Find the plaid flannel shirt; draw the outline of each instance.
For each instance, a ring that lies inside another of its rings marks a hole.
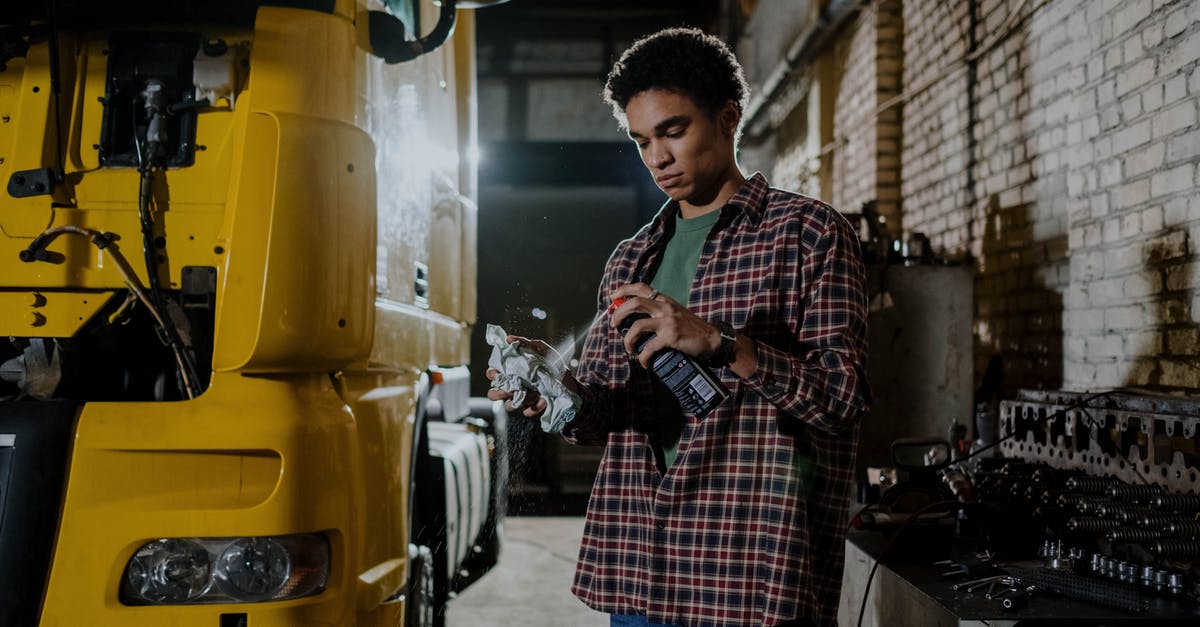
[[[774,625],[794,618],[823,625],[836,622],[859,419],[868,406],[864,273],[855,232],[839,213],[820,201],[770,187],[757,173],[729,200],[703,248],[687,308],[704,320],[724,320],[757,343],[758,371],[748,379],[737,378],[727,367],[715,372],[731,391],[731,399],[702,420],[685,414],[677,461],[662,475],[657,466],[652,438],[655,406],[648,372],[631,361],[608,317],[594,326],[585,343],[577,379],[582,383],[583,410],[563,432],[569,442],[606,444],[590,499],[573,591],[588,606],[605,613],[646,614],[651,622],[696,626]],[[670,234],[678,204],[669,202],[651,223],[616,248],[607,265],[599,290],[598,308],[608,307],[611,293],[624,284],[649,281]]]

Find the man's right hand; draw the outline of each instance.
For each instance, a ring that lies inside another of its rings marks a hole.
[[[536,391],[528,390],[522,403],[519,407],[512,404],[513,392],[508,391],[493,387],[488,389],[487,396],[489,400],[503,400],[506,411],[513,413],[519,410],[526,416],[533,418],[539,417],[547,410],[548,403]],[[520,343],[523,348],[531,350],[543,356],[557,353],[551,346],[541,340],[533,340],[518,336],[510,335],[505,339],[510,343]],[[499,372],[493,368],[488,368],[485,374],[489,381],[494,381]],[[569,379],[570,375],[564,375],[564,379]]]
[[[547,402],[535,391],[527,391],[520,407],[514,406],[512,402],[513,393],[499,388],[489,388],[487,395],[488,400],[502,400],[507,411],[511,413],[521,410],[525,416],[533,418],[539,417],[547,408]],[[498,373],[496,369],[490,368],[485,373],[489,381],[493,381]]]

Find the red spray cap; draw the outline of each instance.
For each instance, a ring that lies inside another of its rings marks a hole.
[[[612,301],[612,303],[608,309],[610,313],[614,311],[626,302],[626,297],[618,297]]]

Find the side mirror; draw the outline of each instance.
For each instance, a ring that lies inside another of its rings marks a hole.
[[[382,59],[385,63],[392,64],[408,61],[434,50],[444,43],[452,33],[455,25],[456,7],[456,0],[442,0],[437,23],[427,36],[412,40],[406,39],[406,28],[402,21],[390,13],[372,10],[367,13],[368,25],[368,39],[372,54]]]

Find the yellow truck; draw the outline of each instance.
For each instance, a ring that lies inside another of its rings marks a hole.
[[[475,312],[475,119],[473,14],[452,1],[270,0],[146,1],[53,0],[7,4],[0,18],[0,250],[0,625],[120,626],[431,625],[443,623],[445,600],[496,562],[504,493],[503,412],[468,397],[468,341]]]

